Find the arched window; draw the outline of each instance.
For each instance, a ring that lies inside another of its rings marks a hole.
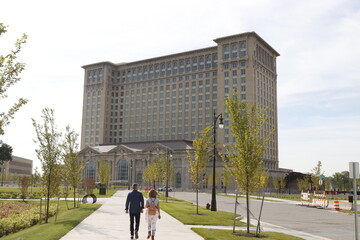
[[[91,178],[95,180],[96,182],[96,168],[95,161],[92,159],[87,163],[85,172],[86,178]]]
[[[120,160],[118,166],[118,180],[128,180],[128,162],[125,160]]]
[[[175,187],[176,188],[181,188],[182,184],[181,174],[179,171],[177,174],[176,172]]]

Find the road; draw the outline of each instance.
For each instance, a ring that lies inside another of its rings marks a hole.
[[[354,232],[354,216],[329,210],[320,209],[298,206],[294,203],[265,201],[261,218],[262,226],[266,225],[266,223],[278,226],[286,229],[298,231],[335,240],[351,240],[355,239]],[[234,212],[235,197],[217,196],[217,209],[220,210],[230,212]],[[191,202],[196,203],[196,197],[195,193],[189,192],[173,192],[171,196]],[[250,200],[250,209],[255,216],[258,217],[261,204],[261,200]],[[211,203],[211,194],[203,193],[199,193],[199,205],[204,207],[207,203]],[[238,213],[246,217],[246,207],[245,198],[239,198]]]

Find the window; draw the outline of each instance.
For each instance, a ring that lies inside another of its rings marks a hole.
[[[175,187],[177,188],[181,188],[182,184],[181,186],[181,175],[179,172],[177,173],[176,174]]]
[[[241,42],[240,45],[240,57],[242,57],[246,56],[246,42],[244,41],[245,42]]]
[[[92,158],[87,164],[86,169],[86,176],[87,178],[91,178],[95,180],[96,180],[96,169],[95,162]]]
[[[125,160],[120,160],[118,166],[118,180],[124,180],[122,181],[128,180],[128,162]]]

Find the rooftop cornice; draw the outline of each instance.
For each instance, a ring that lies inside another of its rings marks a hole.
[[[210,47],[204,48],[188,51],[178,53],[151,58],[145,59],[127,63],[120,63],[115,65],[118,67],[124,66],[127,67],[134,65],[141,64],[147,62],[152,62],[156,63],[161,62],[166,62],[170,60],[172,60],[177,57],[180,58],[183,56],[186,58],[187,57],[183,55],[195,54],[199,54],[203,53],[206,54],[207,52],[217,50],[217,46],[212,46],[214,47]]]
[[[109,61],[104,61],[102,62],[95,63],[84,65],[81,67],[84,68],[84,69],[89,67],[93,67],[107,65],[111,65],[115,67],[117,65]]]
[[[243,37],[247,37],[251,36],[255,37],[258,41],[264,45],[273,52],[276,56],[280,56],[280,54],[273,48],[263,39],[255,32],[254,31],[252,32],[247,32],[239,34],[231,35],[214,39],[214,40],[216,43],[220,43],[222,41],[226,40],[235,39]]]

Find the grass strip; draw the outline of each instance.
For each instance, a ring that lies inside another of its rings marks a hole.
[[[198,234],[206,240],[242,240],[259,239],[259,238],[258,237],[236,236],[235,236],[231,230],[206,229],[204,228],[192,228],[193,231]],[[281,233],[273,232],[261,232],[260,234],[261,238],[260,239],[273,240],[303,240],[303,238],[301,238]],[[240,231],[235,232],[239,234]]]
[[[221,194],[216,194],[220,196],[231,197],[235,198],[237,196],[235,195],[231,194],[233,195]],[[265,197],[264,201],[273,202],[280,202],[282,201],[267,199]],[[250,197],[250,199],[256,200],[260,200],[261,202],[262,198],[262,195],[259,199],[259,197]],[[238,198],[245,198],[247,197],[240,195],[242,196],[238,195]]]
[[[220,211],[211,211],[199,206],[199,214],[196,214],[196,206],[191,203],[187,202],[160,202],[160,208],[184,224],[189,225],[204,225],[227,226],[233,226],[234,219],[234,214],[232,213]],[[246,226],[246,223],[238,221],[236,221],[236,226]]]
[[[60,201],[59,212],[57,222],[55,222],[55,217],[49,218],[49,223],[40,225],[36,225],[29,228],[7,236],[2,237],[2,239],[7,240],[57,240],[59,239],[76,226],[84,219],[96,210],[102,205],[98,204],[84,204],[79,208],[68,210],[64,201]]]

